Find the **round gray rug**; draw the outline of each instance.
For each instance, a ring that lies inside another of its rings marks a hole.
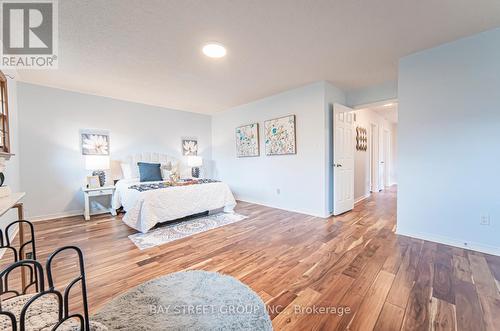
[[[272,330],[272,325],[264,303],[259,296],[243,283],[232,277],[213,272],[197,270],[175,273],[149,281],[134,288],[114,299],[91,318],[105,325],[111,330],[237,330]]]

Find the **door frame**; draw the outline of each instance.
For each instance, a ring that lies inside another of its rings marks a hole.
[[[392,140],[392,136],[390,131],[386,128],[384,128],[384,138],[383,136],[384,141],[383,146],[384,146],[383,150],[384,156],[385,165],[384,163],[384,188],[390,186],[390,174],[392,161],[391,159],[391,155],[392,147],[391,149]]]
[[[380,157],[379,153],[380,147],[380,143],[379,134],[380,132],[378,124],[374,123],[370,123],[370,137],[369,142],[370,160],[369,164],[370,168],[370,192],[377,192],[380,190],[379,177],[379,161]]]
[[[386,185],[385,180],[379,180],[380,172],[380,164],[379,164],[381,157],[381,140],[383,140],[384,130],[383,126],[379,128],[378,124],[371,122],[368,134],[369,134],[369,138],[368,151],[370,154],[369,160],[370,176],[370,193],[381,191]],[[398,98],[392,98],[379,101],[362,104],[355,106],[353,110],[358,110],[377,107],[389,103],[398,103]],[[383,178],[387,177],[389,182],[388,187],[391,183],[391,173],[390,175],[392,158],[392,143],[393,139],[391,131],[390,134],[390,150],[386,158],[386,173]],[[373,126],[374,124],[378,131],[378,139],[373,139]],[[375,153],[373,157],[371,153]]]

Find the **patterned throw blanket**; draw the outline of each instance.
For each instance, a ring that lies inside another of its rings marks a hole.
[[[134,189],[140,192],[146,191],[166,188],[180,186],[195,185],[199,184],[216,183],[221,182],[216,180],[210,179],[198,179],[194,180],[182,180],[178,182],[171,182],[169,181],[157,183],[141,184],[130,186],[129,189]]]

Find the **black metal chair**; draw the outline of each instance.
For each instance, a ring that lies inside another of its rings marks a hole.
[[[44,269],[41,263],[36,260],[36,248],[33,224],[27,221],[17,221],[7,225],[4,242],[3,234],[0,230],[0,247],[8,250],[12,252],[14,257],[14,262],[9,265],[0,272],[0,316],[6,316],[10,322],[12,331],[26,331],[27,315],[28,311],[36,302],[40,302],[50,296],[52,300],[57,300],[57,319],[53,322],[52,330],[56,330],[62,325],[69,320],[77,321],[80,330],[85,331],[90,330],[90,326],[88,310],[87,291],[85,276],[83,253],[77,246],[65,246],[54,251],[49,257],[45,265],[48,284],[48,289],[45,289],[44,279]],[[69,282],[62,293],[55,288],[53,273],[53,261],[60,253],[70,251],[76,252],[78,259],[79,275]],[[16,224],[20,226],[26,224],[29,226],[31,234],[30,240],[23,244],[18,249],[12,245],[12,242],[9,237],[9,229]],[[69,308],[70,298],[70,294],[74,286],[80,282],[82,295],[83,313],[72,313]],[[8,277],[14,274],[13,271],[22,269],[29,270],[29,281],[27,285],[18,290],[12,288],[12,280]],[[21,310],[17,309],[18,315],[11,311],[3,309],[2,302],[6,303],[9,300],[19,298],[24,295]],[[31,259],[19,259],[27,255],[24,251],[31,244]],[[28,293],[34,284],[35,293]],[[2,298],[8,295],[9,297],[5,300]]]
[[[0,228],[0,249],[4,249],[8,252],[12,252],[13,258],[13,263],[17,262],[24,259],[25,256],[26,259],[37,260],[36,253],[36,245],[35,241],[34,228],[32,223],[24,220],[20,220],[9,223],[5,229],[5,240],[4,238],[4,234]],[[15,247],[11,238],[11,234],[15,231],[11,231],[16,224],[19,227],[27,225],[29,229],[30,236],[29,240],[21,244],[19,248]],[[33,285],[37,286],[36,275],[35,271],[33,266],[29,265],[24,265],[25,271],[28,270],[30,274],[28,283],[22,290],[22,294],[25,294],[28,289]],[[27,252],[26,253],[27,248],[32,248]],[[16,294],[21,296],[21,293]],[[38,291],[38,288],[35,289]]]

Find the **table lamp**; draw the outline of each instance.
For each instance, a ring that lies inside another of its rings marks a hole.
[[[200,172],[200,168],[198,167],[201,167],[203,162],[202,159],[202,157],[198,156],[188,156],[188,161],[187,159],[188,166],[192,168],[191,170],[192,172],[192,177],[197,178],[199,178]]]
[[[92,176],[98,176],[101,187],[105,185],[106,181],[106,176],[104,170],[110,169],[110,160],[109,156],[101,155],[86,155],[85,158],[85,166],[86,170],[90,170],[93,171]]]

